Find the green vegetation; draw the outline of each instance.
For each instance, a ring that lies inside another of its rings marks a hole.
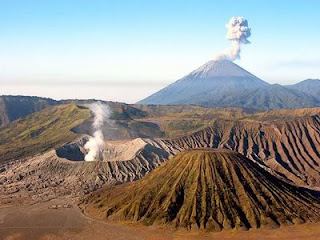
[[[21,158],[40,153],[75,139],[77,135],[69,130],[82,123],[91,116],[88,109],[81,109],[74,105],[60,105],[58,106],[47,108],[40,112],[30,115],[24,119],[17,120],[10,124],[5,128],[0,130],[0,151],[1,161],[6,161]]]
[[[161,126],[168,137],[175,136],[184,135],[184,134],[193,132],[201,129],[209,125],[210,124],[209,121],[205,120],[201,121],[202,120],[184,120],[178,121],[180,120],[175,120],[173,121],[168,121],[161,124]]]
[[[247,117],[246,119],[250,120],[249,119],[257,121],[287,121],[299,118],[305,117],[312,116],[316,115],[320,113],[320,109],[319,107],[317,108],[313,108],[293,109],[288,109],[272,110],[270,111],[257,113]]]
[[[175,137],[184,135],[201,129],[214,124],[216,120],[224,120],[261,123],[261,122],[280,121],[286,121],[308,116],[316,115],[320,113],[320,108],[289,109],[275,110],[263,112],[257,112],[250,109],[242,108],[208,108],[197,106],[173,106],[151,105],[132,105],[135,107],[146,113],[146,117],[143,118],[139,117],[139,121],[147,121],[155,123],[159,125],[161,130],[164,132],[166,137]],[[136,121],[134,117],[131,121]]]
[[[147,113],[147,117],[152,118],[160,117],[181,118],[185,118],[208,119],[216,118],[231,119],[238,119],[246,116],[254,112],[248,109],[238,108],[231,108],[233,107],[225,108],[207,108],[199,106],[195,106],[183,105],[175,106],[153,105],[131,105],[134,107],[146,113]]]
[[[175,137],[187,134],[204,128],[213,124],[215,120],[219,119],[232,120],[237,120],[242,119],[251,114],[253,112],[247,109],[237,108],[208,108],[197,106],[187,106],[183,105],[179,106],[143,105],[132,105],[136,108],[146,113],[146,117],[141,117],[140,115],[139,121],[146,121],[154,123],[160,126],[160,129],[165,133],[165,137]],[[138,120],[134,117],[132,121]]]

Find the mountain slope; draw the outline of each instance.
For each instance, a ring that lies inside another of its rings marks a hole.
[[[268,85],[268,84],[230,61],[224,60],[220,60],[218,61],[210,61],[181,79],[173,83],[165,88],[154,94],[139,102],[141,104],[162,104],[175,105],[184,104],[197,104],[202,101],[214,102],[223,97],[233,92],[241,90],[248,90],[257,88]]]
[[[44,109],[44,110],[30,115],[23,119],[17,120],[4,128],[0,129],[0,162],[2,163],[11,160],[16,160],[28,156],[41,153],[50,149],[58,146],[63,143],[74,140],[78,136],[70,130],[90,117],[90,111],[87,109],[82,109],[74,105],[60,105]]]
[[[0,96],[0,127],[2,127],[17,119],[22,118],[32,113],[37,112],[49,106],[56,105],[60,103],[52,99],[46,98],[35,97],[23,96]]]
[[[320,220],[320,212],[319,197],[305,190],[294,187],[284,182],[280,181],[248,159],[238,153],[220,150],[197,150],[187,151],[177,155],[164,165],[154,171],[141,180],[128,185],[124,185],[99,191],[91,196],[85,202],[90,205],[85,211],[93,216],[107,217],[116,220],[126,220],[139,221],[145,225],[172,224],[176,227],[195,228],[218,231],[236,228],[248,229],[268,226],[273,228],[282,225]]]
[[[313,188],[319,188],[320,182],[320,114],[316,115],[297,119],[290,121],[278,121],[261,123],[245,121],[233,121],[217,120],[212,126],[186,136],[169,139],[161,139],[156,141],[168,152],[174,155],[179,152],[189,149],[200,148],[214,148],[229,149],[240,153],[252,160],[257,162],[273,171],[275,175],[286,179],[299,186],[307,186]]]
[[[308,79],[293,85],[289,85],[285,87],[289,87],[288,88],[297,90],[314,97],[315,98],[320,102],[320,80],[318,79]]]
[[[292,89],[282,86],[278,84],[266,86],[254,90],[235,93],[234,95],[225,96],[225,97],[219,100],[219,106],[235,106],[251,108],[256,108],[258,107],[264,110],[278,109],[299,108],[307,108],[319,106],[317,99],[312,96],[298,90]],[[210,103],[204,102],[200,105],[206,105]]]
[[[198,105],[206,107],[244,107],[265,110],[287,108],[295,108],[316,107],[320,105],[320,86],[317,80],[308,80],[299,84],[288,86],[281,86],[277,84],[271,85],[263,81],[232,62],[227,60],[219,60],[217,61],[210,61],[196,70],[179,80],[150,96],[140,101],[139,104],[179,105]]]

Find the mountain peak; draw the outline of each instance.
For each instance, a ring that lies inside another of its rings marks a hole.
[[[269,84],[258,78],[231,61],[227,60],[211,60],[197,69],[163,89],[148,97],[139,102],[141,104],[166,104],[170,105],[175,104],[193,104],[205,106],[215,106],[224,98],[238,91],[247,91],[263,87],[270,85]]]
[[[211,60],[189,74],[199,78],[224,77],[255,77],[255,76],[231,61],[227,60]]]

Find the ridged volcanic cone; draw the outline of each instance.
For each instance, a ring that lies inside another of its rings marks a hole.
[[[236,228],[247,229],[251,228],[268,227],[274,228],[280,225],[319,221],[320,217],[320,206],[319,195],[315,192],[293,186],[278,179],[241,154],[226,150],[201,149],[182,152],[174,157],[167,163],[152,172],[144,178],[134,183],[121,185],[101,190],[86,199],[88,213],[96,216],[105,217],[115,220],[123,220],[138,221],[147,225],[166,224],[189,229],[196,228],[217,231]]]

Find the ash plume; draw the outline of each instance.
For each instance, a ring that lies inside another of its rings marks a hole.
[[[231,47],[226,52],[219,54],[214,57],[214,60],[228,60],[233,61],[237,59],[240,59],[241,45],[244,44],[249,44],[248,38],[251,36],[251,30],[248,26],[248,21],[242,17],[232,17],[228,23],[226,24],[227,32],[227,36],[226,38],[231,41]]]
[[[92,126],[92,127],[94,131],[93,136],[91,136],[89,140],[84,146],[84,148],[89,151],[88,152],[85,157],[85,161],[92,161],[99,160],[99,157],[100,153],[105,147],[104,137],[101,128],[103,124],[109,117],[111,113],[111,112],[110,108],[106,105],[102,104],[101,102],[97,102],[89,105],[89,109],[93,112],[94,116],[94,120]]]

